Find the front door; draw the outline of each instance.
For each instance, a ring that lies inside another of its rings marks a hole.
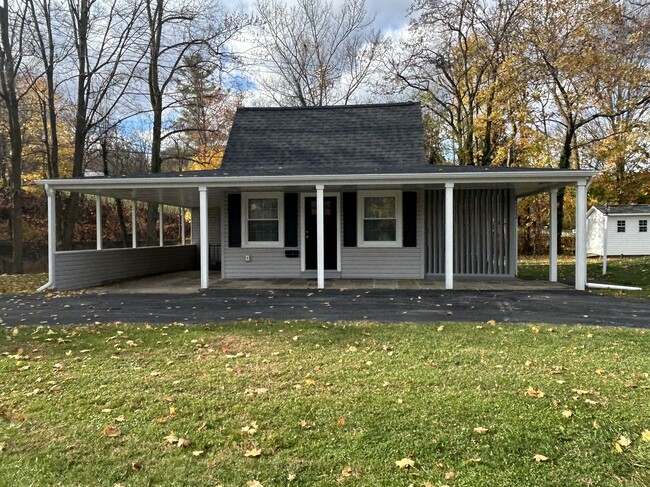
[[[324,238],[325,260],[324,264],[326,270],[337,270],[338,252],[337,211],[337,198],[333,196],[329,197],[324,197]],[[304,220],[305,242],[305,270],[317,270],[317,230],[316,207],[316,197],[305,197],[305,216]]]

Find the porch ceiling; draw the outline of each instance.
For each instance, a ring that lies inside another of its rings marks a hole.
[[[315,191],[315,184],[323,184],[326,191],[349,191],[365,189],[443,189],[446,183],[454,183],[457,189],[506,188],[513,190],[518,198],[575,184],[579,181],[588,181],[598,173],[592,171],[521,171],[490,173],[416,174],[373,174],[285,177],[270,176],[248,177],[159,177],[61,179],[39,181],[38,184],[47,185],[56,190],[69,191],[127,200],[136,200],[189,208],[199,207],[199,187],[208,187],[208,206],[216,206],[226,191],[281,191],[308,192]]]

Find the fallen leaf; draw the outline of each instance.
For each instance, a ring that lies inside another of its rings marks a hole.
[[[177,447],[181,448],[190,446],[191,443],[190,440],[182,438],[179,438],[177,442]]]
[[[570,410],[567,409],[562,411],[562,416],[566,418],[573,416],[573,412]]]
[[[313,426],[309,424],[304,420],[300,420],[299,423],[302,428],[308,430],[312,428]]]
[[[263,487],[263,484],[256,480],[249,480],[247,483],[247,487]]]
[[[646,429],[641,433],[641,440],[644,442],[650,442],[650,430]]]
[[[445,473],[445,479],[448,480],[452,480],[456,478],[457,478],[457,474],[455,472],[451,471],[450,471]]]
[[[496,320],[492,319],[485,322],[489,325],[494,326],[496,325]]]
[[[172,444],[178,443],[179,437],[172,432],[167,436],[164,437],[164,439],[167,443]]]
[[[617,441],[618,444],[623,447],[627,447],[631,445],[631,440],[626,437],[622,435],[621,435]]]
[[[192,455],[196,457],[201,456],[204,452],[204,450],[194,450],[196,451],[192,451]]]
[[[0,442],[0,452],[1,452],[5,451],[6,447],[6,442]]]
[[[539,327],[535,326],[532,326],[531,329],[532,333],[536,333],[535,334],[539,333],[540,330]]]
[[[614,443],[615,450],[617,453],[622,454],[623,450],[619,443]]]
[[[545,395],[541,388],[537,390],[530,386],[529,386],[525,393],[523,393],[527,396],[537,398],[541,398]]]
[[[205,422],[201,424],[197,430],[198,431],[200,432],[206,430],[208,425],[207,426],[207,422]]]
[[[440,325],[437,329],[438,332],[442,332],[444,329],[445,328],[444,325]]]
[[[486,434],[488,431],[488,429],[481,427],[476,427],[475,429],[474,427],[474,432],[475,432],[482,435],[482,434]]]
[[[106,425],[102,431],[103,436],[110,437],[116,437],[121,435],[121,432],[119,428],[115,428],[109,425]]]
[[[337,422],[339,426],[343,426],[347,423],[346,422],[344,418],[339,418],[338,422]]]
[[[288,474],[287,479],[290,482],[296,479],[296,475],[294,474]]]
[[[168,418],[166,417],[161,417],[156,419],[153,421],[157,424],[165,424],[167,422]]]
[[[131,468],[135,471],[138,471],[142,469],[143,467],[141,463],[139,462],[134,462],[131,464]]]
[[[124,422],[125,418],[124,415],[121,415],[113,419],[116,421],[119,422]]]
[[[415,463],[413,459],[409,458],[404,458],[395,462],[398,467],[401,468],[413,468]]]
[[[257,448],[253,448],[253,449],[246,450],[244,454],[245,457],[259,457],[261,454],[261,449]]]
[[[548,457],[545,456],[540,454],[535,454],[534,457],[533,457],[536,462],[544,462],[548,461]]]

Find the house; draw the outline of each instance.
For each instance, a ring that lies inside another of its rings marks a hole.
[[[648,230],[648,223],[650,219],[650,205],[597,205],[590,208],[587,214],[587,254],[601,256],[605,255],[616,256],[650,255],[650,234]]]
[[[209,246],[221,247],[221,278],[314,278],[322,289],[326,279],[348,278],[359,279],[444,279],[446,289],[453,289],[454,276],[515,277],[517,272],[517,198],[544,192],[549,194],[551,221],[557,221],[556,192],[564,186],[577,186],[576,289],[584,289],[586,276],[586,192],[595,171],[526,168],[429,165],[425,159],[421,108],[418,102],[389,104],[295,108],[242,108],[238,109],[220,170],[142,175],[138,177],[110,177],[42,180],[49,198],[49,287],[60,289],[97,285],[108,281],[189,268],[198,260],[201,271],[200,288],[209,287]],[[163,247],[162,231],[159,247],[122,249],[101,249],[101,213],[98,206],[98,249],[65,253],[56,249],[54,192],[73,191],[103,197],[170,205],[192,210],[192,243]],[[557,280],[557,248],[551,245],[550,280]]]

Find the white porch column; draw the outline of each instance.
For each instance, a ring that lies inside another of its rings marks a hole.
[[[606,203],[605,208],[604,224],[603,237],[603,245],[602,268],[602,276],[606,275],[607,271],[608,247],[608,235],[609,205]]]
[[[575,247],[575,289],[584,291],[587,278],[586,233],[586,222],[587,200],[586,181],[578,181],[576,191],[576,224]]]
[[[324,263],[324,185],[316,185],[317,227],[317,285],[318,289],[323,289],[325,286],[324,282],[325,278]]]
[[[203,186],[199,188],[200,220],[200,289],[207,289],[209,286],[209,259],[208,226],[208,200],[207,187]]]
[[[164,231],[163,210],[163,205],[159,205],[158,211],[159,215],[158,214],[159,224],[159,246],[162,247],[164,246]]]
[[[518,199],[513,189],[511,197],[510,210],[509,216],[510,220],[509,234],[510,232],[510,252],[509,259],[510,273],[512,277],[516,277],[518,270]]]
[[[445,289],[453,289],[453,282],[454,246],[454,237],[453,233],[454,229],[453,214],[453,197],[454,183],[445,183]]]
[[[57,237],[56,232],[56,209],[55,190],[48,185],[45,185],[45,189],[47,197],[48,225],[48,276],[49,274],[48,284],[40,288],[39,291],[43,290],[49,283],[49,287],[55,287],[55,262]]]
[[[180,211],[180,215],[181,235],[181,245],[185,245],[186,240],[185,221],[185,209],[181,207]]]
[[[549,282],[557,282],[557,259],[558,255],[557,238],[557,201],[558,189],[553,189],[549,191],[550,199],[550,220],[549,225],[550,229],[549,238],[549,257],[550,261],[549,266]]]
[[[101,196],[97,195],[95,198],[96,202],[96,249],[101,250],[103,246],[102,237],[102,219],[101,200]]]
[[[132,221],[131,223],[132,231],[132,248],[137,248],[137,201],[133,200],[135,201],[132,201],[132,213],[131,217]]]

